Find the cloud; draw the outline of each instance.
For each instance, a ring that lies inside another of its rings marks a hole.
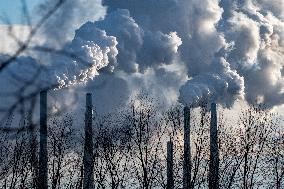
[[[198,104],[199,99],[207,101],[216,101],[230,108],[236,99],[245,99],[251,104],[260,103],[264,103],[268,107],[272,107],[278,105],[283,104],[283,90],[284,86],[282,73],[284,56],[283,45],[283,14],[282,1],[276,1],[272,3],[265,0],[253,1],[255,0],[244,1],[234,0],[210,1],[206,1],[202,3],[196,0],[165,0],[161,1],[147,0],[143,1],[135,0],[126,0],[118,1],[104,0],[103,4],[108,7],[108,15],[116,11],[122,9],[127,9],[135,22],[144,30],[154,32],[160,32],[164,33],[175,32],[180,39],[182,43],[178,48],[180,65],[184,65],[189,79],[180,90],[180,102],[187,105],[191,105]],[[155,61],[152,61],[151,65],[154,70]]]
[[[12,29],[12,34],[18,39],[24,40],[25,39],[28,37],[30,31],[30,27],[25,25],[12,25],[14,26],[8,25],[0,25],[0,42],[1,40],[0,47],[0,52],[3,54],[9,54],[15,52],[15,49],[18,48],[18,45],[16,40],[9,34],[9,30]]]
[[[78,83],[85,83],[89,80],[93,79],[97,75],[99,70],[107,66],[112,66],[115,64],[118,51],[116,47],[117,43],[116,38],[112,36],[108,36],[105,31],[98,29],[92,22],[88,22],[83,25],[77,30],[74,38],[71,43],[66,45],[64,51],[76,55],[76,59],[70,59],[70,57],[56,57],[51,61],[55,63],[51,65],[50,70],[54,71],[59,84],[59,88],[77,84]]]
[[[141,93],[145,93],[156,99],[159,103],[169,105],[177,100],[178,89],[186,76],[185,72],[181,71],[182,63],[178,61],[179,57],[178,50],[182,42],[176,32],[163,33],[159,31],[151,31],[137,24],[130,14],[128,10],[122,10],[120,9],[108,14],[103,20],[94,22],[94,25],[104,31],[109,35],[116,36],[118,42],[117,49],[118,49],[117,62],[113,67],[102,70],[98,79],[88,82],[86,90],[90,92],[94,91],[94,102],[98,110],[103,109],[103,112],[111,111],[128,103],[134,98]],[[97,101],[98,97],[101,100]],[[113,99],[110,102],[109,98]]]
[[[246,3],[240,3],[235,5],[233,9],[230,9],[231,14],[224,19],[223,31],[224,31],[226,40],[234,42],[233,50],[228,53],[227,61],[244,77],[245,85],[245,96],[247,101],[252,104],[259,103],[264,103],[267,107],[271,107],[283,104],[284,91],[283,76],[281,73],[284,63],[283,39],[284,27],[284,23],[280,12],[284,13],[284,9],[275,9],[275,4],[268,5],[266,1],[249,1]]]
[[[0,72],[0,98],[2,102],[6,102],[0,106],[0,110],[10,110],[19,106],[23,105],[28,102],[40,92],[38,91],[49,89],[51,94],[57,94],[51,90],[56,89],[60,89],[84,84],[88,81],[99,75],[98,71],[106,66],[115,64],[118,51],[116,47],[117,43],[116,38],[112,36],[108,36],[105,31],[99,29],[91,23],[86,23],[77,30],[74,39],[70,42],[65,44],[64,48],[59,50],[65,54],[67,53],[68,56],[60,54],[53,54],[49,60],[49,62],[44,64],[31,56],[17,56],[5,69]],[[1,54],[0,59],[1,62],[11,58],[11,55],[7,55]],[[70,103],[65,104],[66,100],[61,100],[63,106]],[[63,91],[73,93],[72,89]]]
[[[66,41],[72,40],[74,36],[74,31],[80,27],[84,23],[88,21],[93,21],[98,20],[105,15],[105,8],[101,4],[101,0],[66,0],[62,5],[47,21],[43,26],[40,31],[42,40],[42,44],[57,48],[61,47],[65,45]],[[50,10],[59,0],[45,0],[38,6],[36,15],[40,16],[45,15],[48,10]]]
[[[75,54],[90,64],[84,65],[73,59],[64,58],[60,56],[44,57],[56,77],[64,87],[73,85],[75,89],[94,93],[94,101],[99,111],[106,112],[129,103],[132,98],[142,93],[147,93],[152,97],[157,99],[157,104],[163,104],[167,107],[179,102],[185,105],[197,106],[204,102],[216,101],[226,107],[232,107],[235,101],[245,99],[249,104],[264,103],[269,108],[284,104],[284,84],[283,80],[284,54],[284,27],[282,1],[269,2],[265,0],[206,0],[201,3],[197,0],[122,0],[118,1],[108,0],[98,1],[93,5],[79,1],[72,0],[45,26],[43,38],[44,44],[58,46]],[[76,24],[77,29],[73,41],[68,41],[73,30]],[[98,15],[95,10],[102,11]],[[81,87],[80,83],[87,83]],[[68,34],[65,38],[65,30]],[[79,27],[79,23],[84,25]]]

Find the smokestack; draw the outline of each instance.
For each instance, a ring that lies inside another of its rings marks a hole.
[[[32,178],[32,188],[37,188],[37,186],[38,180],[37,182],[38,174],[38,160],[37,151],[38,147],[37,142],[37,135],[35,127],[35,124],[33,124],[32,117],[32,112],[34,108],[35,107],[31,106],[27,114],[26,122],[27,126],[29,129],[29,135],[30,133],[29,140],[29,148],[31,155],[30,159],[29,160],[32,167],[31,166]],[[35,99],[32,99],[32,104],[34,105],[35,103]]]
[[[219,158],[218,141],[218,137],[217,118],[217,114],[216,105],[217,104],[213,103],[211,105],[211,114],[210,133],[210,154],[209,173],[209,189],[218,189],[219,187]]]
[[[174,189],[174,180],[173,176],[174,178],[173,171],[173,143],[171,140],[167,142],[167,189]]]
[[[41,91],[40,94],[40,141],[39,160],[39,178],[38,176],[39,182],[39,188],[44,189],[48,189],[48,161],[47,142],[47,91]]]
[[[184,110],[184,150],[183,175],[183,187],[184,189],[188,189],[190,188],[191,176],[191,156],[190,137],[190,109],[189,107],[185,107]]]
[[[93,138],[92,133],[93,135],[92,128],[92,94],[88,93],[86,95],[86,103],[85,122],[85,135],[84,154],[83,160],[84,172],[84,178],[83,185],[84,189],[93,189],[94,187],[94,183],[93,166],[94,168],[93,161]]]

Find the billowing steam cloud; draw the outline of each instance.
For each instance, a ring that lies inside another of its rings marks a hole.
[[[105,14],[105,10],[101,4],[101,0],[66,0],[62,5],[59,10],[55,12],[53,16],[48,19],[41,29],[41,35],[42,33],[41,42],[50,46],[58,48],[64,46],[66,42],[72,40],[74,35],[74,31],[80,27],[84,23],[88,21],[92,21],[100,19]],[[49,10],[53,8],[54,6],[59,0],[43,0],[41,4],[38,7],[36,11],[43,15]]]
[[[284,78],[281,72],[284,65],[284,21],[283,16],[284,10],[283,5],[283,1],[277,1],[269,2],[265,0],[260,1],[234,2],[229,3],[225,1],[221,2],[221,6],[224,6],[224,11],[222,23],[220,25],[220,29],[224,34],[227,40],[233,42],[233,49],[228,53],[227,60],[231,64],[233,68],[237,70],[240,75],[244,77],[245,85],[245,98],[251,103],[264,103],[269,107],[270,107],[284,103]]]
[[[91,23],[86,23],[77,30],[74,38],[70,43],[66,44],[64,48],[59,50],[52,54],[51,58],[48,64],[40,63],[31,57],[25,56],[18,57],[3,70],[0,73],[0,99],[3,102],[0,106],[0,110],[5,113],[12,110],[14,111],[18,110],[18,106],[29,104],[30,100],[43,89],[48,89],[52,92],[53,89],[60,89],[84,83],[92,79],[99,74],[97,71],[107,66],[111,67],[112,65],[116,64],[116,57],[118,53],[117,47],[117,41],[115,37],[106,35],[106,32],[97,28]],[[61,107],[70,104],[71,99],[61,99]],[[8,55],[1,55],[0,60],[4,61],[10,58]],[[65,94],[64,97],[70,96],[69,94]],[[56,108],[54,105],[53,109]]]
[[[87,22],[77,30],[73,41],[64,45],[63,49],[76,55],[87,62],[87,65],[75,59],[57,57],[53,57],[49,67],[61,87],[68,86],[88,81],[86,85],[78,88],[94,92],[95,98],[94,102],[98,111],[105,112],[128,102],[133,97],[141,93],[146,93],[157,99],[162,106],[166,107],[179,101],[185,105],[197,106],[205,102],[215,101],[230,108],[237,99],[244,99],[251,103],[264,103],[268,107],[284,104],[284,14],[283,1],[253,0],[198,0],[103,0],[102,5],[106,7],[106,14],[104,18]],[[77,1],[73,0],[67,5],[71,8],[61,10],[58,15],[72,15],[78,4],[82,4],[83,0]],[[67,16],[61,16],[61,22],[65,24],[62,29],[67,28],[70,23]],[[60,27],[57,19],[49,23],[53,28]],[[53,32],[46,27],[46,36],[51,37]],[[80,6],[81,11],[90,11],[87,6]],[[95,79],[90,81],[95,75],[99,75]]]
[[[175,32],[170,32],[169,34],[165,34],[159,31],[155,32],[145,30],[135,22],[135,21],[130,15],[129,11],[124,9],[115,11],[107,15],[105,19],[94,23],[97,27],[105,31],[110,35],[116,36],[119,42],[118,47],[119,52],[118,59],[118,68],[128,73],[144,72],[148,67],[152,68],[161,64],[170,64],[174,59],[179,47],[182,43],[181,39],[177,35]]]
[[[236,99],[241,99],[245,98],[249,103],[264,103],[269,107],[276,105],[283,104],[284,92],[283,74],[284,58],[284,40],[283,16],[284,10],[282,1],[250,0],[245,1],[233,0],[225,0],[221,1],[215,0],[206,0],[201,3],[197,0],[147,0],[143,1],[135,0],[125,0],[119,1],[105,0],[104,5],[108,6],[108,13],[110,14],[119,9],[128,9],[132,18],[143,28],[152,32],[161,32],[165,33],[174,32],[181,38],[182,44],[178,50],[180,59],[185,65],[189,79],[180,89],[180,95],[179,99],[183,104],[192,105],[197,105],[205,101],[216,101],[228,107],[230,107]],[[175,61],[171,63],[177,65]]]
[[[116,57],[118,53],[116,46],[117,44],[116,38],[111,36],[107,36],[106,32],[102,30],[97,29],[90,21],[81,27],[77,30],[74,38],[71,43],[67,45],[64,51],[70,53],[75,56],[75,60],[70,59],[70,57],[55,57],[52,61],[56,63],[49,69],[54,71],[59,84],[59,88],[68,86],[73,85],[79,83],[85,83],[89,80],[94,78],[98,74],[98,70],[99,70],[106,66],[113,67],[116,61]]]
[[[16,61],[11,63],[6,70],[2,71],[0,77],[4,85],[8,83],[8,80],[20,78],[17,85],[23,85],[22,87],[27,85],[21,78],[26,78],[27,81],[32,80],[31,76],[38,77],[33,79],[37,80],[39,88],[60,88],[66,87],[77,84],[84,83],[98,75],[98,70],[99,70],[107,66],[112,66],[116,61],[116,57],[118,53],[116,46],[117,44],[116,38],[112,36],[107,36],[106,32],[98,29],[90,23],[87,23],[77,30],[74,38],[71,43],[66,44],[64,49],[58,51],[60,55],[53,55],[49,65],[40,64],[30,57],[20,57],[16,59]],[[1,59],[3,61],[9,59],[8,55],[3,55]],[[42,73],[38,76],[34,72],[40,72]],[[7,83],[4,83],[6,79]]]
[[[139,25],[130,15],[129,11],[125,9],[118,9],[106,15],[105,19],[92,23],[97,27],[105,31],[109,35],[115,36],[118,42],[117,49],[118,47],[117,65],[109,69],[104,69],[98,78],[88,83],[87,89],[91,91],[94,90],[95,99],[101,99],[98,101],[94,101],[99,112],[106,112],[113,108],[117,107],[126,103],[136,95],[141,93],[146,93],[152,96],[161,98],[163,105],[168,105],[174,103],[177,98],[177,92],[186,75],[183,71],[183,64],[179,59],[178,48],[182,43],[181,39],[176,32],[170,32],[164,33],[160,31],[152,31]]]

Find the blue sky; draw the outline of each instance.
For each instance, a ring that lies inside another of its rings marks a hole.
[[[10,23],[13,24],[24,24],[24,20],[22,14],[22,0],[0,0],[0,18],[1,16],[0,24],[6,24],[6,22],[2,20],[8,18]],[[32,12],[37,4],[38,4],[44,0],[26,0],[26,2],[28,6],[29,11]]]

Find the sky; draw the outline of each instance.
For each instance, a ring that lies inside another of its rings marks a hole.
[[[22,14],[22,0],[1,0],[0,3],[0,15],[2,19],[0,20],[0,24],[7,24],[7,23],[6,19],[8,18],[10,24],[25,24]],[[35,7],[41,2],[43,1],[41,0],[26,0],[26,3],[30,12],[33,12]]]
[[[245,101],[251,104],[264,103],[268,108],[283,107],[284,99],[284,0],[271,1],[267,0],[204,0],[204,4],[197,0],[122,0],[118,1],[108,0],[68,0],[42,27],[37,35],[35,45],[42,45],[74,53],[88,63],[86,64],[70,58],[31,51],[21,57],[21,61],[33,62],[35,67],[39,65],[45,65],[48,72],[37,81],[44,85],[50,84],[59,86],[56,91],[58,97],[56,110],[69,105],[79,93],[94,92],[95,105],[98,111],[106,113],[129,103],[134,98],[144,93],[156,98],[159,108],[168,108],[178,103],[183,105],[198,106],[204,101],[215,102],[226,108],[232,108],[236,102]],[[15,29],[19,34],[24,35],[24,23],[21,18],[21,8],[20,1],[0,0],[1,15],[6,13]],[[30,10],[34,10],[37,4],[41,3],[42,10],[38,7],[36,17],[40,17],[54,1],[26,0]],[[15,48],[6,36],[1,33],[0,38],[6,44],[5,48],[12,52]],[[26,68],[20,68],[13,66],[13,71],[24,77],[29,77],[30,73],[23,72]],[[0,75],[3,79],[3,85],[10,80]],[[0,32],[4,31],[6,26],[1,25]],[[73,105],[74,109],[78,109],[79,105]],[[282,114],[283,108],[277,110]],[[0,44],[1,53],[7,52],[2,50]],[[45,75],[51,77],[46,80]]]

